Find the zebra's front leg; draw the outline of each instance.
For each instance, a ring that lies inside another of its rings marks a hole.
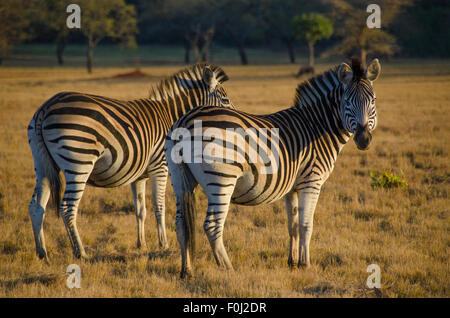
[[[157,226],[159,245],[161,248],[166,249],[168,248],[168,243],[166,234],[165,217],[165,195],[168,176],[168,170],[167,165],[164,165],[156,170],[151,171],[150,175],[152,188],[152,198]]]
[[[146,215],[145,192],[145,187],[147,179],[141,179],[131,183],[131,187],[133,196],[136,217],[137,223],[137,248],[142,248],[146,249],[147,247],[145,236],[145,223]]]
[[[300,256],[298,264],[298,267],[306,267],[306,268],[310,266],[310,242],[312,234],[313,228],[313,221],[315,208],[317,203],[320,192],[320,187],[319,185],[318,190],[309,188],[304,190],[299,191],[299,212],[300,220],[299,224],[300,234]]]
[[[299,242],[299,224],[298,201],[298,196],[297,192],[293,191],[289,193],[285,196],[286,209],[288,220],[288,230],[290,238],[289,254],[288,261],[288,265],[292,267],[296,263],[298,262]]]

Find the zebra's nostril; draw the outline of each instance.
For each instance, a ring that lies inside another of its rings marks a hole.
[[[354,135],[354,140],[359,150],[367,150],[370,144],[372,139],[372,135],[370,133],[368,129],[365,129],[360,131]]]

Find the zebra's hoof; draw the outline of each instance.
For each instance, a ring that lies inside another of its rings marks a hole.
[[[310,263],[303,263],[299,262],[298,264],[298,268],[303,269],[307,269],[311,267]]]
[[[40,260],[44,259],[48,260],[48,256],[46,250],[42,248],[38,249],[37,248],[36,253]]]
[[[84,251],[80,252],[76,251],[75,253],[74,251],[74,256],[79,259],[84,260],[89,260],[90,258]]]
[[[143,243],[138,242],[137,245],[137,249],[146,251],[148,248],[147,249],[147,244],[145,242]]]
[[[160,248],[163,250],[167,250],[169,248],[169,244],[166,242],[162,242],[164,243],[160,243]]]
[[[183,279],[189,279],[193,277],[192,271],[190,270],[182,270],[180,274],[180,278]]]
[[[289,258],[287,263],[289,268],[293,269],[295,266],[295,264],[292,258]]]
[[[46,253],[44,257],[43,255],[42,257],[39,255],[38,255],[40,260],[41,260],[47,265],[51,265],[51,263],[48,256],[47,255]]]

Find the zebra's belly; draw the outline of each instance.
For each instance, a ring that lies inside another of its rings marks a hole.
[[[108,187],[106,188],[116,187],[132,183],[141,177],[147,170],[147,164],[141,165],[139,169],[136,169],[137,164],[136,162],[123,165],[120,160],[113,161],[113,157],[109,149],[106,149],[96,162],[93,170],[88,180],[88,184],[99,187]]]
[[[245,199],[237,197],[237,198],[232,197],[231,202],[235,204],[249,206],[256,206],[258,205],[271,203],[276,201],[284,197],[285,193],[271,197],[266,196],[268,195],[264,195],[261,193],[253,192],[250,199]]]
[[[252,206],[274,202],[284,196],[286,194],[279,191],[277,188],[278,181],[274,179],[274,175],[255,174],[248,172],[238,179],[232,196],[231,202],[236,204]]]

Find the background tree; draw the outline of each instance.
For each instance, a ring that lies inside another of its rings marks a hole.
[[[194,62],[207,61],[210,59],[210,47],[216,31],[216,26],[217,12],[214,11],[214,7],[210,1],[204,0],[191,0],[187,2],[183,1],[185,6],[180,8],[183,12],[183,20],[186,19],[187,23],[181,26],[184,30],[183,34],[186,45],[186,50],[193,51]],[[176,12],[176,10],[172,6],[172,10]]]
[[[286,47],[288,51],[290,62],[294,64],[296,59],[295,48],[295,35],[291,23],[290,23],[295,15],[305,11],[301,0],[287,0],[283,1],[273,0],[263,0],[263,18],[266,24],[268,36],[274,36],[280,39],[281,41]]]
[[[94,51],[95,46],[102,40],[107,37],[123,46],[132,47],[136,47],[135,35],[137,31],[135,6],[126,4],[124,0],[79,0],[78,3],[81,9],[81,32],[86,36],[88,41],[87,54],[87,69],[90,74],[92,72]]]
[[[8,56],[14,46],[32,38],[34,34],[33,30],[31,26],[36,20],[39,13],[39,3],[35,0],[25,1],[27,0],[1,0],[0,5],[0,65],[3,59]]]
[[[314,46],[317,41],[325,38],[329,38],[333,34],[333,29],[332,22],[325,17],[319,14],[312,13],[310,14],[304,14],[301,16],[295,16],[293,19],[293,27],[295,36],[299,39],[303,39],[307,41],[309,50],[309,66],[314,67]]]
[[[43,12],[41,15],[42,19],[39,24],[40,32],[48,32],[54,40],[56,44],[56,52],[57,60],[59,65],[63,65],[64,61],[63,57],[63,53],[68,41],[70,30],[66,25],[66,21],[68,14],[66,11],[67,6],[73,2],[69,0],[45,0],[45,1],[42,7]]]
[[[450,6],[448,0],[414,0],[411,6],[406,6],[396,19],[393,20],[390,26],[391,32],[397,39],[397,43],[402,49],[402,55],[406,56],[427,57],[433,56],[440,57],[446,57],[450,56],[450,42],[448,39],[448,33],[450,29]]]
[[[225,35],[232,39],[232,40],[236,46],[242,65],[248,65],[248,59],[245,47],[248,41],[257,41],[262,38],[263,32],[261,29],[261,0],[224,0],[221,2],[215,2],[221,4],[216,7],[222,12],[220,24],[222,27],[221,29]]]
[[[370,29],[366,25],[367,17],[371,14],[366,11],[369,4],[374,1],[348,0],[327,0],[332,6],[331,15],[339,26],[336,33],[342,40],[333,48],[324,54],[326,56],[336,54],[352,55],[355,54],[361,58],[363,65],[366,65],[366,59],[368,54],[384,54],[389,56],[395,53],[398,49],[395,37],[388,32],[388,28],[390,24],[401,11],[402,7],[411,3],[411,0],[380,0],[376,2],[381,7],[381,29],[376,28]]]
[[[145,24],[143,32],[147,34],[146,40],[153,39],[160,39],[161,42],[173,45],[175,43],[183,44],[185,50],[184,61],[186,64],[190,63],[190,52],[193,52],[193,60],[196,62],[209,60],[210,54],[210,47],[216,31],[216,22],[217,18],[222,12],[214,11],[215,5],[207,0],[167,0],[163,1],[157,0],[153,0],[153,5],[148,7],[145,13]],[[162,34],[164,38],[161,39]]]

